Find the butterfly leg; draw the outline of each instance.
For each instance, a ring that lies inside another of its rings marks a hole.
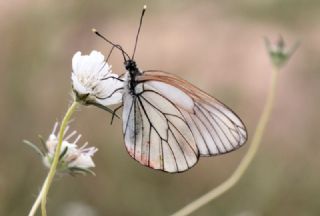
[[[112,125],[114,117],[116,116],[117,118],[121,118],[115,113],[123,106],[121,103],[121,105],[113,110],[112,115],[112,116],[110,124]]]

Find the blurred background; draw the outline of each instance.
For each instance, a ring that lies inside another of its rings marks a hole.
[[[266,97],[272,68],[263,43],[263,37],[267,36],[276,41],[280,33],[290,45],[301,39],[301,46],[280,74],[276,104],[260,149],[252,165],[238,184],[230,191],[192,215],[230,215],[235,216],[290,215],[307,216],[320,215],[320,155],[319,136],[320,46],[320,0],[273,0],[267,1],[253,0],[223,1],[201,0],[195,1],[187,0],[181,1],[159,0],[149,2],[135,59],[141,69],[162,69],[183,77],[221,100],[237,112],[246,124],[250,137],[247,146],[229,154],[212,158],[202,158],[194,169],[180,174],[167,174],[141,166],[128,155],[124,147],[120,119],[110,126],[110,114],[93,107],[83,107],[74,116],[72,127],[83,134],[82,141],[100,148],[94,158],[96,165],[95,171],[97,176],[77,177],[65,176],[56,178],[49,194],[48,215],[74,216],[127,215],[169,215],[222,182],[232,173],[248,148]],[[22,142],[24,138],[40,145],[37,135],[48,136],[56,120],[61,120],[71,100],[71,58],[76,51],[87,53],[95,49],[107,54],[111,47],[92,33],[91,28],[95,28],[112,40],[122,45],[128,53],[132,52],[141,9],[145,1],[139,0],[124,1],[80,0],[59,1],[37,0],[15,0],[0,2],[0,87],[0,135],[2,139],[0,146],[0,215],[26,215],[34,201],[47,173],[39,156]],[[114,71],[119,74],[124,72],[120,52],[115,52],[110,61]]]

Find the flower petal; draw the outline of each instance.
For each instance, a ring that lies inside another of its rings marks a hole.
[[[72,59],[72,69],[74,72],[77,71],[79,62],[80,62],[81,58],[81,52],[79,51],[75,53]]]
[[[72,85],[74,90],[80,94],[88,94],[89,92],[85,86],[79,81],[78,77],[74,74],[73,73],[71,78],[72,80]]]
[[[70,162],[68,166],[71,167],[76,167],[88,169],[88,168],[95,167],[95,165],[91,157],[91,156],[83,154],[82,154],[80,155],[76,158],[76,159],[71,162]]]

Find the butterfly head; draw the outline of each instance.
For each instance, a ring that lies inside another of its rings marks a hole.
[[[134,60],[128,59],[130,60],[126,60],[124,63],[126,70],[131,71],[137,68],[136,63]]]
[[[127,59],[124,63],[126,70],[129,71],[130,74],[135,74],[140,73],[138,68],[137,67],[136,62],[134,60],[130,59],[128,61]]]

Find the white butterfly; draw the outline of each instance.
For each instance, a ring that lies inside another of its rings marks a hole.
[[[122,76],[118,78],[119,82],[121,77],[123,81],[123,92],[122,101],[123,111],[122,115],[123,123],[123,130],[125,145],[128,152],[132,157],[143,165],[159,170],[172,173],[188,170],[196,164],[200,156],[210,156],[223,154],[235,150],[245,143],[247,139],[247,134],[245,126],[238,116],[229,108],[217,100],[186,81],[174,75],[161,71],[143,71],[139,70],[134,59],[134,53],[131,58],[122,48],[122,47],[111,42],[95,30],[94,32],[99,36],[121,51],[125,60],[126,73]],[[146,7],[144,7],[141,17],[134,52],[135,53],[138,37],[143,17]],[[114,95],[110,94],[109,98]]]

